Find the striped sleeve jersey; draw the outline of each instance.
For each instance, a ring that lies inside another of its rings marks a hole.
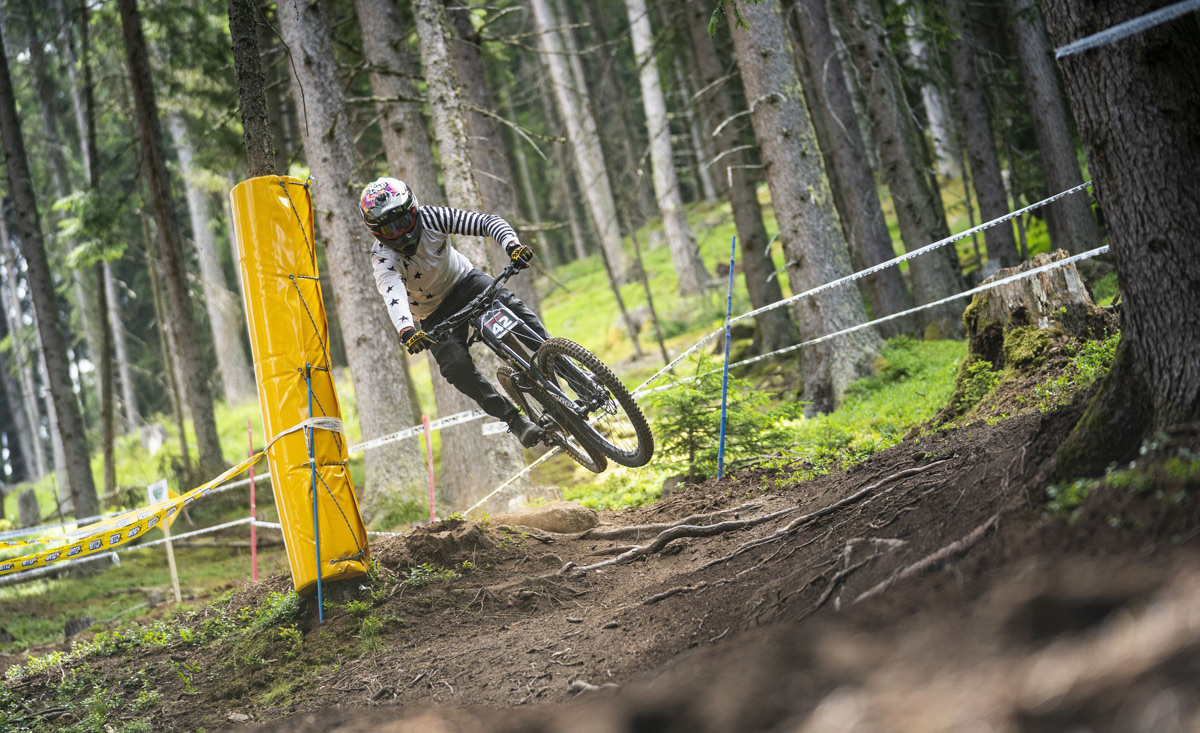
[[[390,317],[397,331],[416,326],[419,321],[430,316],[458,281],[473,268],[472,263],[453,246],[449,236],[456,234],[466,236],[488,236],[503,246],[508,253],[520,242],[511,224],[499,216],[481,214],[451,207],[420,206],[418,210],[422,232],[416,251],[410,256],[406,256],[376,241],[371,248],[372,265],[378,290],[383,297]]]

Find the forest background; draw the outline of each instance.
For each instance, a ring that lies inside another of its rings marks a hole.
[[[555,332],[595,349],[632,382],[720,321],[728,236],[738,234],[738,307],[757,307],[884,260],[1083,182],[1079,148],[1039,10],[1032,0],[939,3],[865,0],[743,3],[716,10],[708,0],[535,0],[497,3],[359,0],[352,2],[252,4],[278,172],[313,179],[322,277],[352,435],[368,439],[471,407],[422,359],[403,355],[376,294],[355,204],[361,185],[384,173],[406,179],[424,203],[444,203],[504,215],[539,253],[538,277],[512,283]],[[137,503],[152,475],[166,473],[183,489],[239,458],[258,412],[228,224],[226,192],[247,174],[226,4],[213,2],[58,2],[6,2],[3,7],[6,74],[0,97],[17,115],[4,129],[8,174],[1,222],[0,440],[5,498],[35,486],[39,519]],[[742,354],[761,353],[944,297],[1052,246],[1079,253],[1104,243],[1086,192],[840,291],[759,316],[741,344]],[[854,381],[874,375],[885,337],[961,337],[961,304],[930,311],[790,356],[779,366],[793,377],[784,396],[824,413],[841,404]],[[439,503],[461,507],[519,469],[526,457],[475,423],[441,433],[439,454],[488,458],[440,462]],[[411,442],[368,451],[355,476],[369,520],[398,519],[425,483],[422,457]],[[497,264],[502,251],[491,242],[458,242],[475,264]],[[1090,271],[1101,294],[1113,292],[1115,275]],[[12,153],[19,138],[28,156],[24,175]],[[4,501],[5,518],[18,523],[16,501]]]

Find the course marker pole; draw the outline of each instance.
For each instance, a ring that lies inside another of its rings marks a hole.
[[[306,430],[308,438],[308,448],[311,474],[313,505],[313,524],[316,559],[316,570],[317,590],[316,595],[319,623],[323,623],[322,567],[321,562],[319,519],[318,510],[317,477],[317,466],[315,460],[315,432],[310,425]],[[313,395],[311,381],[311,364],[306,362],[305,371],[308,399],[309,420],[313,419]]]
[[[252,464],[249,470],[249,507],[251,520],[250,525],[250,549],[252,569],[252,582],[258,582],[257,551],[257,539],[256,508],[254,469]],[[252,419],[247,419],[248,435],[248,457],[254,456]]]
[[[730,353],[732,302],[736,245],[736,236],[732,236],[728,278],[727,309],[724,327],[725,336],[720,425],[720,433],[718,455],[718,468],[717,477],[721,478],[723,474],[723,466],[726,432],[728,377]]]
[[[181,595],[177,570],[170,533],[170,517],[162,522],[161,527],[163,532],[174,599],[177,604],[181,603]],[[167,500],[170,496],[166,479],[161,479],[147,487],[148,501],[148,506],[153,506]]]
[[[425,448],[427,459],[429,520],[432,524],[435,520],[435,481],[431,438],[432,440],[432,433],[430,420],[428,414],[422,414],[422,423],[424,432]]]

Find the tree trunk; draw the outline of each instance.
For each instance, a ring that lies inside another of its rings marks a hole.
[[[37,334],[37,352],[39,376],[42,384],[42,396],[43,408],[47,417],[47,424],[54,470],[55,493],[60,515],[65,512],[77,516],[91,516],[84,512],[76,512],[75,487],[70,478],[71,468],[69,464],[60,425],[53,391],[49,386],[51,382],[41,335],[37,330],[37,320],[35,311],[33,320]],[[80,420],[82,425],[82,414]]]
[[[556,0],[555,7],[561,37],[577,90],[586,97],[590,88],[595,93],[593,111],[606,121],[601,136],[601,145],[607,145],[606,163],[610,166],[611,180],[615,185],[614,195],[620,207],[634,214],[630,225],[640,225],[660,214],[642,165],[644,156],[636,111],[629,98],[627,80],[621,76],[615,53],[581,53],[576,40],[576,31],[568,3],[564,0]],[[606,8],[603,14],[596,0],[588,0],[585,4],[593,49],[609,49],[614,43],[605,27],[604,18],[616,15]],[[588,86],[586,79],[597,79],[597,83]],[[586,71],[582,60],[585,55],[589,61]]]
[[[121,18],[126,59],[141,136],[142,149],[162,260],[166,294],[171,305],[171,327],[174,333],[186,382],[186,393],[196,437],[200,472],[204,475],[216,474],[224,464],[213,411],[213,401],[207,379],[209,371],[205,365],[192,312],[192,301],[187,287],[185,259],[174,215],[155,94],[150,73],[149,61],[136,0],[118,0]]]
[[[12,335],[10,342],[13,346],[7,351],[0,351],[0,374],[3,378],[3,393],[9,422],[5,431],[8,437],[9,461],[13,469],[12,475],[0,483],[16,483],[38,480],[34,444],[33,425],[27,412],[19,372],[21,368],[16,335],[10,327],[7,315],[7,295],[5,292],[3,302],[6,318],[0,318],[0,340]],[[18,375],[17,379],[10,378],[14,374]]]
[[[443,0],[447,10],[446,19],[456,35],[455,41],[449,47],[457,78],[462,86],[460,96],[475,109],[464,110],[470,155],[484,212],[497,214],[515,224],[519,222],[515,175],[505,148],[506,135],[495,118],[480,111],[485,109],[495,115],[501,105],[488,84],[481,37],[472,24],[470,9],[462,7],[461,0]],[[531,272],[512,278],[506,286],[536,313],[540,315],[540,301]],[[499,272],[509,263],[506,253],[498,247],[487,247],[492,272]]]
[[[18,292],[19,273],[16,262],[16,253],[9,237],[5,218],[0,215],[0,260],[5,270],[5,281],[0,288],[0,306],[4,311],[4,319],[11,337],[13,359],[28,428],[27,443],[24,447],[31,474],[31,480],[39,480],[48,472],[48,466],[45,448],[40,435],[41,419],[37,403],[37,393],[33,364],[36,357],[25,344],[22,335],[23,326],[21,301]]]
[[[217,358],[225,399],[231,404],[239,404],[257,397],[254,375],[243,342],[245,319],[238,305],[235,294],[228,289],[213,232],[209,196],[194,180],[196,172],[193,168],[193,151],[184,120],[177,113],[168,116],[168,125],[172,135],[184,184],[193,240],[196,249],[209,324]]]
[[[777,10],[769,4],[742,4],[741,11],[751,28],[731,28],[734,49],[751,109],[751,117],[762,160],[769,161],[766,172],[793,291],[803,291],[850,273],[850,260],[825,175],[793,61],[791,44]],[[874,361],[881,343],[872,331],[861,331],[813,346],[803,352],[804,396],[821,413],[835,408],[851,381],[874,372]],[[857,289],[843,286],[795,303],[793,310],[802,335],[810,338],[867,321]]]
[[[134,430],[140,422],[128,356],[126,334],[120,322],[119,302],[110,262],[106,259],[99,262],[95,268],[98,329],[103,355],[100,359],[102,431],[103,449],[105,460],[105,494],[116,489],[108,486],[110,478],[115,482],[115,463],[114,452],[115,425],[114,406],[103,398],[106,394],[113,400],[115,378],[118,371],[122,384],[122,401],[124,405],[124,431]],[[80,47],[79,60],[83,73],[82,86],[75,70],[76,60],[71,19],[63,0],[58,0],[59,14],[63,27],[61,47],[68,70],[68,79],[78,130],[82,162],[89,189],[94,190],[99,187],[99,165],[97,149],[93,78],[90,59],[89,14],[85,4],[80,6]],[[114,349],[116,357],[114,366],[113,355]]]
[[[842,188],[839,213],[845,227],[854,269],[860,270],[893,258],[895,254],[872,171],[866,158],[865,145],[859,132],[859,122],[845,78],[824,0],[797,0],[794,6],[804,54],[813,77],[815,90],[828,134],[830,153],[838,185]],[[889,268],[864,279],[875,317],[901,312],[911,307],[912,303],[898,268]],[[884,324],[879,331],[886,337],[913,330],[912,324],[899,319]]]
[[[120,381],[125,432],[136,430],[141,423],[141,418],[138,406],[136,386],[134,382],[128,347],[127,334],[121,319],[121,310],[116,278],[114,274],[111,262],[104,261],[104,285],[109,309],[110,327],[112,331],[117,373]]]
[[[144,246],[151,260],[148,267],[148,272],[157,326],[157,333],[166,388],[179,442],[181,464],[184,472],[190,474],[192,470],[189,444],[187,440],[183,407],[182,380],[178,362],[178,352],[174,342],[174,335],[168,324],[170,316],[162,292],[159,266],[153,253],[156,249],[151,235],[148,217],[143,210],[139,214]]]
[[[72,283],[78,311],[87,346],[88,356],[97,369],[95,383],[100,398],[102,420],[101,424],[102,444],[106,478],[113,473],[113,425],[103,422],[103,415],[111,415],[111,410],[106,411],[103,399],[105,394],[111,395],[112,373],[104,371],[105,365],[111,369],[111,361],[104,349],[109,338],[104,295],[98,281],[90,288],[82,269],[76,268],[72,274]],[[55,190],[64,195],[76,189],[70,180],[54,110],[54,92],[50,86],[44,51],[44,45],[39,33],[32,2],[25,0],[26,28],[31,70],[38,103],[39,114]],[[51,250],[55,249],[57,215],[51,215],[49,223]],[[95,157],[89,150],[84,159],[89,165]],[[85,179],[91,182],[91,169],[85,166]],[[89,304],[89,289],[97,300]],[[86,126],[80,129],[82,143],[86,143],[82,135],[86,132]],[[80,96],[76,89],[71,89],[73,99]],[[106,484],[104,494],[115,489]]]
[[[379,100],[397,100],[376,102],[383,146],[390,175],[407,182],[423,204],[440,204],[444,202],[428,133],[417,91],[411,81],[417,73],[416,63],[405,47],[406,39],[388,31],[406,24],[398,4],[384,0],[356,0],[355,7],[362,33],[364,55],[373,69],[369,76],[372,92]],[[446,390],[458,394],[448,383],[437,384],[438,374],[435,378],[435,400],[442,415],[447,415],[459,411],[458,402],[449,403]],[[411,359],[402,352],[403,375],[415,418],[422,414],[411,376]],[[450,428],[449,432],[457,432],[462,428]],[[444,431],[443,441],[449,436]]]
[[[369,76],[373,95],[380,99],[395,99],[403,101],[377,102],[376,107],[390,174],[406,182],[423,204],[442,204],[445,200],[438,182],[437,167],[417,91],[411,80],[418,73],[417,65],[405,47],[405,38],[391,31],[405,24],[399,5],[389,0],[356,0],[355,6],[362,32],[364,55],[373,69]]]
[[[716,150],[720,160],[716,167],[717,178],[727,187],[736,229],[738,233],[744,277],[752,306],[757,309],[783,298],[779,280],[774,275],[775,268],[756,190],[763,175],[745,152],[737,149],[741,142],[733,126],[725,125],[716,137]],[[734,106],[729,86],[733,80],[720,81],[725,75],[725,70],[706,30],[712,7],[704,0],[692,0],[689,7],[690,13],[687,23],[705,91],[699,98],[699,102],[708,106],[710,123],[714,128],[734,114]],[[767,353],[796,343],[796,328],[787,308],[778,308],[756,316],[755,348],[758,353]]]
[[[1048,190],[1051,195],[1075,186],[1083,181],[1068,119],[1068,113],[1040,12],[1033,0],[1007,0],[1021,73]],[[1055,247],[1077,254],[1101,245],[1101,235],[1092,211],[1088,194],[1080,192],[1049,205],[1044,209],[1051,241]]]
[[[525,143],[515,132],[510,130],[509,137],[516,163],[527,213],[527,220],[536,225],[542,225],[542,217],[533,185],[527,158],[524,148]],[[532,237],[542,251],[547,268],[557,263],[552,247],[545,246],[544,242],[547,238],[542,236],[540,232]],[[508,119],[516,123],[517,119],[512,102],[512,88],[506,86],[504,91],[505,113]]]
[[[406,24],[398,4],[381,0],[356,0],[356,9],[362,30],[364,54],[374,70],[369,74],[372,91],[377,98],[397,101],[377,103],[383,145],[390,174],[403,180],[413,189],[422,203],[438,205],[446,202],[437,176],[437,169],[422,107],[411,79],[417,76],[418,69],[415,61],[405,47],[405,39],[388,30]],[[440,415],[445,416],[473,408],[474,404],[442,378],[430,354],[429,363],[435,401]],[[442,452],[482,450],[481,435],[477,426],[467,425],[442,430]],[[456,467],[450,466],[442,480],[469,486],[469,481],[452,475]],[[403,353],[404,377],[411,391],[410,360]],[[421,415],[413,392],[410,396],[415,416]]]
[[[1074,476],[1129,457],[1150,431],[1200,420],[1200,287],[1200,233],[1195,225],[1200,215],[1200,182],[1195,175],[1200,149],[1200,24],[1193,13],[1119,41],[1062,59],[1060,64],[1107,226],[1122,295],[1121,340],[1112,369],[1081,420],[1058,452],[1058,474]],[[1048,0],[1044,6],[1047,27],[1054,45],[1059,46],[1152,11],[1163,4],[1157,0],[1082,2],[1078,0]]]
[[[74,499],[74,509],[80,516],[97,514],[98,504],[83,423],[73,389],[55,299],[53,283],[40,229],[37,206],[16,107],[6,52],[0,39],[0,135],[3,139],[7,177],[16,212],[17,231],[27,266],[27,280],[33,301],[52,400],[56,409],[66,462],[66,477]]]
[[[321,4],[290,0],[281,4],[278,11],[283,36],[294,56],[296,105],[306,108],[307,125],[303,131],[304,146],[314,179],[313,188],[318,228],[325,242],[327,268],[330,273],[362,427],[362,436],[365,441],[415,424],[403,375],[398,343],[383,304],[373,286],[365,232],[353,204],[359,191],[350,182],[356,168],[328,19]],[[366,487],[362,494],[364,518],[375,516],[388,495],[398,493],[409,499],[416,499],[424,475],[420,451],[412,443],[394,443],[368,451]]]
[[[910,251],[948,236],[948,229],[937,195],[925,174],[920,135],[902,90],[898,67],[888,48],[883,21],[875,0],[848,0],[834,5],[840,12],[844,35],[851,58],[864,87],[864,100],[881,159],[883,177],[890,189],[903,242]],[[916,304],[926,304],[959,292],[963,286],[954,247],[945,247],[909,261],[913,295]],[[940,338],[958,335],[962,332],[961,306],[951,303],[936,309],[925,310],[918,315],[917,323],[927,337]]]
[[[243,129],[243,145],[247,153],[249,173],[252,178],[277,173],[275,142],[272,134],[258,39],[258,10],[255,0],[227,0],[227,6],[232,48],[235,61],[235,72]],[[191,205],[191,195],[189,190],[189,208]]]
[[[465,120],[458,91],[457,76],[447,46],[441,0],[414,0],[414,12],[430,108],[450,206],[478,212],[482,207],[479,190],[475,182]],[[449,446],[454,453],[447,453],[447,446],[443,443],[443,472],[446,476],[445,502],[457,507],[472,503],[494,486],[520,470],[524,463],[519,444],[508,435],[490,438],[483,436],[480,423],[476,422],[463,431],[462,444]],[[477,237],[458,237],[455,246],[473,263],[482,264],[488,261],[487,245]],[[499,359],[489,351],[477,347],[472,356],[481,373],[490,379],[500,365]],[[464,404],[477,407],[468,400]]]
[[[653,51],[652,31],[644,0],[625,0],[631,27],[631,33],[649,136],[654,188],[658,205],[661,212],[664,233],[678,279],[678,291],[684,296],[701,294],[709,284],[710,277],[699,255],[696,240],[688,223],[679,188],[665,100]]]
[[[104,496],[115,501],[117,490],[117,482],[115,460],[115,430],[113,347],[113,330],[109,317],[113,307],[109,300],[105,279],[107,260],[98,258],[93,265],[98,343],[92,354],[99,376],[100,416]],[[88,89],[81,95],[77,87],[72,89],[73,99],[83,99],[83,124],[80,128],[80,143],[84,159],[88,193],[95,196],[98,192],[100,182],[99,171],[99,155],[96,143],[95,109],[87,44],[88,30],[85,25],[82,36],[84,42],[82,58]],[[82,20],[87,23],[86,10]]]
[[[561,124],[556,124],[562,116],[556,114],[546,87],[546,65],[538,62],[538,84],[539,98],[548,120],[554,140],[553,151],[555,164],[554,169],[557,173],[556,182],[557,193],[561,198],[561,209],[565,211],[568,222],[570,241],[569,251],[573,251],[575,260],[587,257],[585,231],[585,226],[576,210],[575,202],[578,198],[573,193],[571,180],[579,180],[572,173],[572,168],[569,157],[565,152],[565,131]]]
[[[111,330],[108,321],[101,315],[100,334],[100,352],[98,368],[101,378],[99,384],[104,482],[104,497],[115,497],[117,487],[114,444],[115,438],[115,427],[112,346]],[[101,314],[108,313],[107,291],[103,286],[104,270],[105,262],[97,261],[94,265],[96,279],[97,305]]]
[[[575,164],[579,185],[608,261],[619,282],[625,281],[628,264],[618,227],[618,220],[604,157],[600,147],[596,124],[587,102],[586,90],[577,82],[569,67],[557,29],[557,23],[551,12],[546,0],[531,0],[543,59],[548,68],[559,114],[564,123]]]
[[[77,74],[76,65],[77,59],[74,45],[72,12],[68,8],[65,0],[56,0],[59,21],[63,32],[58,38],[58,48],[63,57],[63,65],[66,69],[69,87],[72,93],[72,106],[77,127],[81,136],[86,134],[87,124],[84,98],[80,92],[81,87]],[[81,155],[84,170],[92,170],[92,163],[89,150],[83,149]],[[86,11],[82,5],[78,8],[83,15],[80,19],[81,24],[86,22]]]
[[[918,3],[908,4],[907,32],[907,46],[914,62],[924,77],[920,86],[921,100],[933,145],[934,160],[937,174],[946,178],[960,178],[962,174],[961,160],[962,153],[954,127],[950,106],[943,91],[944,77],[942,66],[935,58],[926,39],[929,32],[925,14]]]
[[[975,41],[961,0],[950,0],[947,5],[952,32],[956,34],[949,44],[950,61],[955,84],[956,100],[971,170],[971,176],[982,219],[986,221],[1004,216],[1009,210],[987,102],[982,90],[974,47]],[[984,234],[989,263],[982,274],[989,275],[1001,267],[1011,267],[1020,262],[1011,224],[1007,222],[984,230]]]
[[[714,180],[711,166],[706,165],[715,154],[711,149],[711,142],[703,132],[706,127],[701,121],[692,98],[693,93],[683,69],[682,61],[677,56],[672,66],[678,88],[679,106],[687,121],[692,160],[693,176],[704,202],[710,205],[716,204],[719,199],[717,184]]]

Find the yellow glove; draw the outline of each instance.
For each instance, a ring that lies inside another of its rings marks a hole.
[[[518,269],[523,269],[528,266],[533,257],[533,250],[529,246],[517,243],[509,249],[509,255],[514,265]]]
[[[429,337],[424,331],[418,330],[412,327],[409,327],[402,330],[399,335],[410,354],[417,354],[437,342]]]

